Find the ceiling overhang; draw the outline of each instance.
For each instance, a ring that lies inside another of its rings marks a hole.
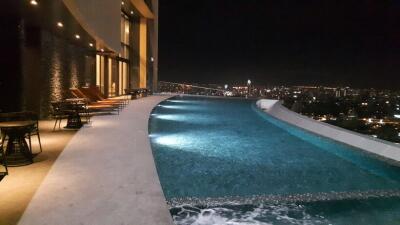
[[[148,19],[154,19],[154,15],[150,8],[148,6],[144,1],[145,0],[130,0],[133,5],[136,9],[141,15],[142,16]]]

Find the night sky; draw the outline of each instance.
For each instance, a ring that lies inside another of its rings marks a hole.
[[[400,89],[400,0],[283,0],[268,1],[264,0],[160,0],[160,16],[159,79],[163,81],[233,84],[245,83],[249,78],[256,84],[269,85],[318,85],[364,87]]]

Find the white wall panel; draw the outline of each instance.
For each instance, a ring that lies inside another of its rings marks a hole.
[[[63,0],[64,3],[78,21],[87,32],[95,38],[101,44],[99,45],[104,45],[108,48],[117,52],[120,52],[120,36],[121,0]]]

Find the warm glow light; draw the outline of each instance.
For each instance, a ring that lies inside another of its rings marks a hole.
[[[172,109],[180,109],[184,106],[170,105],[159,105],[159,107],[167,108]]]
[[[70,85],[68,86],[73,87],[78,87],[79,83],[78,74],[78,63],[77,65],[76,61],[72,61],[70,65]]]
[[[104,49],[100,49],[101,52],[104,52]]]
[[[58,22],[57,25],[58,27],[62,28],[64,26],[62,22]]]
[[[150,61],[153,62],[154,62],[154,58],[152,57],[150,57]]]
[[[139,23],[139,37],[137,41],[139,42],[139,56],[140,60],[139,67],[139,81],[138,83],[140,88],[142,88],[146,87],[147,73],[146,62],[148,58],[147,53],[148,55],[147,46],[147,23],[146,19],[142,18],[140,18]]]
[[[50,100],[53,101],[61,101],[63,97],[62,88],[63,90],[62,79],[63,81],[61,72],[62,62],[61,55],[56,51],[52,51],[52,56],[53,62],[52,60],[52,65],[54,69],[54,73],[51,73],[49,82],[50,92]]]
[[[172,147],[176,149],[184,150],[189,151],[193,149],[194,148],[189,146],[197,145],[195,144],[198,142],[205,141],[198,138],[193,138],[199,134],[193,133],[192,134],[176,133],[177,134],[162,135],[156,134],[152,134],[150,137],[154,143],[161,145]]]
[[[132,16],[134,13],[133,11],[130,12]]]
[[[93,43],[89,43],[89,46],[92,47],[94,46]]]
[[[80,39],[80,35],[76,34],[75,37],[76,39]]]
[[[223,154],[223,151],[219,151],[215,144],[210,145],[210,142],[219,140],[218,135],[228,135],[224,132],[216,132],[213,137],[205,136],[201,133],[195,132],[182,132],[184,133],[164,134],[150,134],[150,136],[152,143],[168,147],[172,151],[177,151],[175,150],[190,152],[195,151],[197,156],[198,153],[205,156],[218,157],[222,157],[225,159],[230,156]],[[201,146],[205,146],[203,145],[207,145],[207,151],[203,151],[199,152],[196,151],[196,147]]]
[[[30,3],[32,5],[36,5],[34,6],[38,5],[38,2],[35,0],[31,0]]]
[[[171,135],[169,136],[165,136],[157,137],[155,138],[155,142],[158,144],[170,146],[174,146],[179,145],[181,141],[179,140],[179,136],[178,138],[176,134],[176,136]]]
[[[187,103],[190,101],[184,100],[173,100],[170,99],[166,100],[167,102],[180,103]]]
[[[167,120],[178,121],[182,121],[185,119],[181,117],[183,116],[175,115],[171,115],[165,114],[167,115],[154,115],[154,117],[156,117],[158,119]]]
[[[123,0],[121,3],[123,6],[125,4]]]

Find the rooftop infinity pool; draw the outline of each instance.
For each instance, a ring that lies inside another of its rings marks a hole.
[[[150,139],[159,176],[164,193],[171,206],[171,212],[176,224],[322,224],[400,224],[400,183],[400,168],[366,154],[359,150],[307,132],[276,119],[257,109],[253,100],[195,97],[173,97],[159,104],[152,112],[149,124]]]

